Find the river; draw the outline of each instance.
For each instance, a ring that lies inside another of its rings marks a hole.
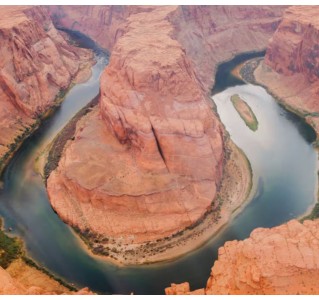
[[[61,106],[54,115],[44,122],[40,130],[26,141],[7,167],[3,176],[4,187],[0,192],[0,215],[5,219],[5,229],[12,228],[12,233],[23,239],[29,256],[58,276],[79,287],[87,286],[97,293],[127,294],[133,292],[137,294],[164,294],[164,289],[173,282],[178,283],[189,280],[192,289],[204,287],[209,276],[211,267],[217,256],[217,249],[228,240],[247,238],[254,228],[262,226],[267,227],[276,226],[305,212],[315,200],[315,192],[317,188],[317,155],[311,144],[314,138],[314,131],[299,118],[280,107],[270,95],[261,87],[245,84],[229,76],[221,76],[216,83],[219,89],[215,90],[213,98],[216,104],[221,119],[234,142],[245,152],[251,163],[254,175],[254,182],[258,188],[257,194],[242,212],[216,237],[207,242],[203,247],[172,262],[145,266],[121,268],[90,255],[84,250],[72,230],[59,219],[50,206],[42,178],[34,170],[34,162],[43,148],[72,117],[77,111],[97,95],[99,90],[99,76],[107,62],[107,58],[99,56],[98,62],[93,68],[93,74],[88,82],[77,85],[70,90]],[[237,92],[250,106],[258,119],[259,127],[256,132],[250,131],[233,107],[228,98]],[[231,69],[239,63],[238,57],[246,60],[246,56],[239,56],[231,62],[220,66],[219,70]]]

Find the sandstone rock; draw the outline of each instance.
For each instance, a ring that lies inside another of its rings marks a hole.
[[[319,46],[318,42],[319,30],[319,24],[317,18],[319,11],[318,6],[295,6],[288,9],[284,15],[283,20],[278,29],[270,41],[264,62],[255,70],[255,77],[258,82],[264,85],[283,102],[307,117],[307,121],[313,125],[318,134],[318,124],[319,104],[318,100],[319,94]]]
[[[88,231],[129,243],[141,243],[169,236],[197,222],[210,207],[215,197],[222,174],[223,160],[223,133],[218,119],[211,109],[211,105],[207,96],[213,73],[217,63],[230,58],[237,52],[257,50],[263,47],[278,23],[282,8],[236,8],[221,10],[211,7],[196,7],[186,8],[170,6],[166,7],[126,7],[127,11],[119,8],[85,8],[55,7],[49,8],[56,25],[84,31],[105,47],[112,49],[110,63],[102,75],[100,105],[78,123],[74,140],[67,143],[58,167],[49,177],[47,186],[51,204],[65,222],[77,227],[83,232]],[[236,34],[245,36],[244,43],[223,44],[224,39],[231,40]],[[115,32],[115,27],[121,27],[121,34],[112,34],[107,37],[107,33]],[[229,20],[239,32],[227,25]],[[211,29],[213,18],[217,23]],[[211,51],[216,59],[211,61],[212,54],[208,55]],[[97,31],[98,24],[105,24]],[[92,16],[100,16],[93,21]],[[204,63],[206,70],[201,72]],[[207,57],[205,64],[202,57]],[[111,17],[105,19],[105,14]]]
[[[128,32],[119,39],[113,50],[109,65],[101,79],[101,89],[100,112],[96,110],[88,115],[78,124],[74,142],[69,142],[58,169],[52,173],[48,180],[48,192],[53,207],[65,221],[77,226],[83,231],[87,228],[105,236],[122,237],[128,241],[142,242],[167,236],[180,230],[193,223],[205,213],[214,198],[222,172],[223,146],[220,125],[213,113],[180,44],[169,36],[174,29],[165,18],[175,7],[160,7],[149,13],[141,13],[133,15],[128,19]],[[133,39],[139,39],[139,44],[133,43]]]
[[[250,238],[240,241],[236,241],[226,242],[224,246],[219,249],[218,254],[218,259],[214,264],[212,269],[211,276],[208,280],[206,290],[206,294],[319,294],[319,288],[317,283],[319,278],[319,254],[318,249],[319,245],[318,236],[319,220],[313,221],[305,221],[303,225],[294,219],[283,225],[269,229],[261,228],[256,229],[251,233]]]
[[[1,267],[0,268],[0,294],[11,295],[27,294],[26,293],[27,291],[26,290],[23,286],[13,280],[11,276]]]
[[[319,294],[318,279],[319,281],[319,220],[311,221],[306,221],[302,224],[296,220],[292,220],[285,224],[268,229],[264,228],[257,228],[251,233],[250,237],[242,241],[230,241],[225,243],[222,247],[218,249],[218,258],[215,262],[205,288],[191,292],[189,289],[189,284],[186,282],[179,285],[174,284],[164,290],[167,295],[202,294],[229,294],[233,295],[246,294],[282,294]]]
[[[31,267],[18,260],[13,263],[16,266],[9,266],[10,271],[9,269],[4,270],[1,266],[0,269],[0,295],[58,295],[62,294],[64,295],[68,294],[83,295],[95,295],[87,288],[83,288],[76,292],[72,292],[67,289],[51,278],[47,275],[38,270]]]
[[[168,295],[184,295],[190,292],[190,286],[188,282],[183,282],[185,283],[177,284],[172,283],[171,285],[172,286],[165,289],[165,294]]]
[[[170,13],[167,17],[175,29],[173,34],[186,51],[188,57],[193,63],[194,70],[201,83],[207,91],[214,83],[214,78],[213,74],[218,64],[231,58],[238,53],[262,50],[266,48],[269,39],[276,29],[281,19],[285,6],[181,6]],[[129,16],[141,12],[151,12],[155,6],[118,6],[49,6],[48,8],[56,26],[79,31],[85,33],[103,47],[112,51],[114,44],[128,29],[125,22]]]
[[[1,56],[0,69],[0,97],[1,101],[0,118],[0,127],[2,133],[0,137],[0,170],[6,159],[5,154],[13,150],[15,142],[24,138],[23,131],[31,131],[30,127],[40,115],[48,110],[54,104],[54,100],[61,90],[65,90],[70,84],[72,79],[79,70],[82,63],[93,59],[90,51],[69,45],[54,27],[49,16],[43,7],[6,6],[1,8],[0,17],[0,52]]]

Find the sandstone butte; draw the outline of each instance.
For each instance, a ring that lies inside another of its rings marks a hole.
[[[256,69],[254,74],[256,81],[263,85],[288,107],[305,117],[308,123],[312,125],[315,129],[318,137],[319,127],[319,36],[319,23],[318,18],[319,10],[319,6],[293,6],[286,10],[284,14],[283,19],[274,35],[271,39],[267,49],[265,58],[263,63]]]
[[[101,93],[99,105],[78,122],[74,138],[66,144],[58,167],[52,172],[47,182],[47,189],[52,206],[63,220],[83,232],[89,231],[104,237],[117,239],[125,243],[141,243],[169,236],[193,224],[202,217],[214,201],[222,175],[224,158],[223,129],[218,118],[212,110],[212,105],[208,97],[217,64],[231,58],[237,53],[263,49],[279,23],[283,8],[279,7],[125,7],[64,7],[49,7],[56,26],[82,31],[111,51],[110,61],[101,78]]]
[[[318,277],[319,279],[319,220],[311,221],[306,221],[302,224],[296,220],[292,220],[285,224],[270,229],[262,228],[257,228],[251,233],[250,237],[242,241],[235,241],[226,242],[218,251],[218,260],[215,262],[205,288],[190,292],[189,283],[175,284],[165,289],[166,294],[172,295],[181,294],[230,294],[234,295],[243,294],[319,294]]]
[[[53,106],[56,98],[63,91],[67,89],[71,81],[84,65],[92,61],[92,55],[90,51],[72,46],[66,42],[65,38],[56,30],[45,8],[38,7],[16,6],[5,6],[0,9],[0,52],[1,56],[0,67],[0,128],[1,132],[0,139],[0,173],[19,143],[23,141],[38,123],[37,119]]]

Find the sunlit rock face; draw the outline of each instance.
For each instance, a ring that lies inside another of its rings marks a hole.
[[[90,51],[82,49],[69,45],[61,34],[55,29],[45,8],[37,7],[13,6],[3,6],[0,11],[0,51],[1,55],[0,68],[0,126],[1,130],[0,143],[0,169],[6,153],[11,150],[11,145],[19,139],[26,127],[30,126],[38,117],[52,106],[57,95],[69,86],[73,77],[77,74],[82,63],[91,59],[92,55]]]

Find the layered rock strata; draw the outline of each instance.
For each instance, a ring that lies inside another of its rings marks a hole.
[[[59,295],[63,294],[90,295],[94,295],[86,288],[81,289],[77,292],[71,292],[57,282],[50,278],[46,275],[35,269],[24,265],[24,269],[22,274],[16,274],[12,275],[6,270],[0,267],[0,295]],[[21,268],[18,269],[21,271]]]
[[[37,121],[47,110],[53,106],[57,97],[62,95],[69,86],[72,80],[85,64],[92,60],[92,52],[69,45],[63,37],[54,27],[49,16],[44,8],[38,7],[7,6],[1,7],[0,16],[0,51],[1,55],[0,70],[0,127],[2,133],[0,137],[0,172],[17,146],[33,129],[37,125]]]
[[[286,10],[283,20],[271,40],[267,49],[265,60],[256,70],[254,74],[257,82],[268,87],[266,88],[278,97],[285,105],[303,115],[310,124],[314,126],[318,135],[319,129],[319,63],[319,24],[318,20],[319,10],[318,6],[295,6]]]
[[[286,224],[269,229],[263,228],[254,229],[249,238],[242,241],[234,241],[226,242],[225,245],[218,250],[218,258],[213,265],[204,293],[211,294],[319,294],[318,280],[319,278],[319,220],[311,221],[306,221],[302,224],[295,220],[291,220]],[[180,285],[173,285],[165,290],[167,294],[191,294],[188,283]],[[203,292],[203,290],[193,291],[196,292]]]
[[[98,22],[108,19],[108,33],[113,32],[111,20],[115,20],[114,26],[121,24],[122,32],[105,41],[103,33],[90,35],[99,43],[112,49],[110,63],[102,76],[100,105],[78,122],[74,139],[66,144],[58,168],[52,172],[47,182],[48,192],[52,206],[64,221],[77,228],[87,236],[111,238],[127,244],[151,241],[173,235],[200,220],[213,205],[222,175],[223,163],[223,131],[207,97],[216,64],[238,52],[256,50],[264,47],[267,39],[277,26],[282,8],[259,8],[253,9],[237,8],[221,11],[208,7],[183,8],[182,7],[136,7],[134,12],[129,6],[126,21],[120,21],[119,15],[102,6],[99,20],[90,20],[96,12],[81,7],[83,16],[78,8],[49,8],[57,25],[69,26],[73,29],[89,28],[86,33],[94,32]],[[233,29],[225,24],[231,19],[238,35],[250,32],[245,43],[229,43],[230,50],[226,52],[222,40],[236,35]],[[220,36],[220,43],[212,61],[207,57],[208,68],[202,73],[203,57],[214,48],[208,43],[217,41]],[[189,25],[182,29],[186,22],[194,25],[193,30]],[[220,25],[212,26],[213,17]],[[80,25],[76,25],[72,20],[78,20]],[[199,17],[207,13],[210,17]],[[225,19],[219,17],[222,12]]]

